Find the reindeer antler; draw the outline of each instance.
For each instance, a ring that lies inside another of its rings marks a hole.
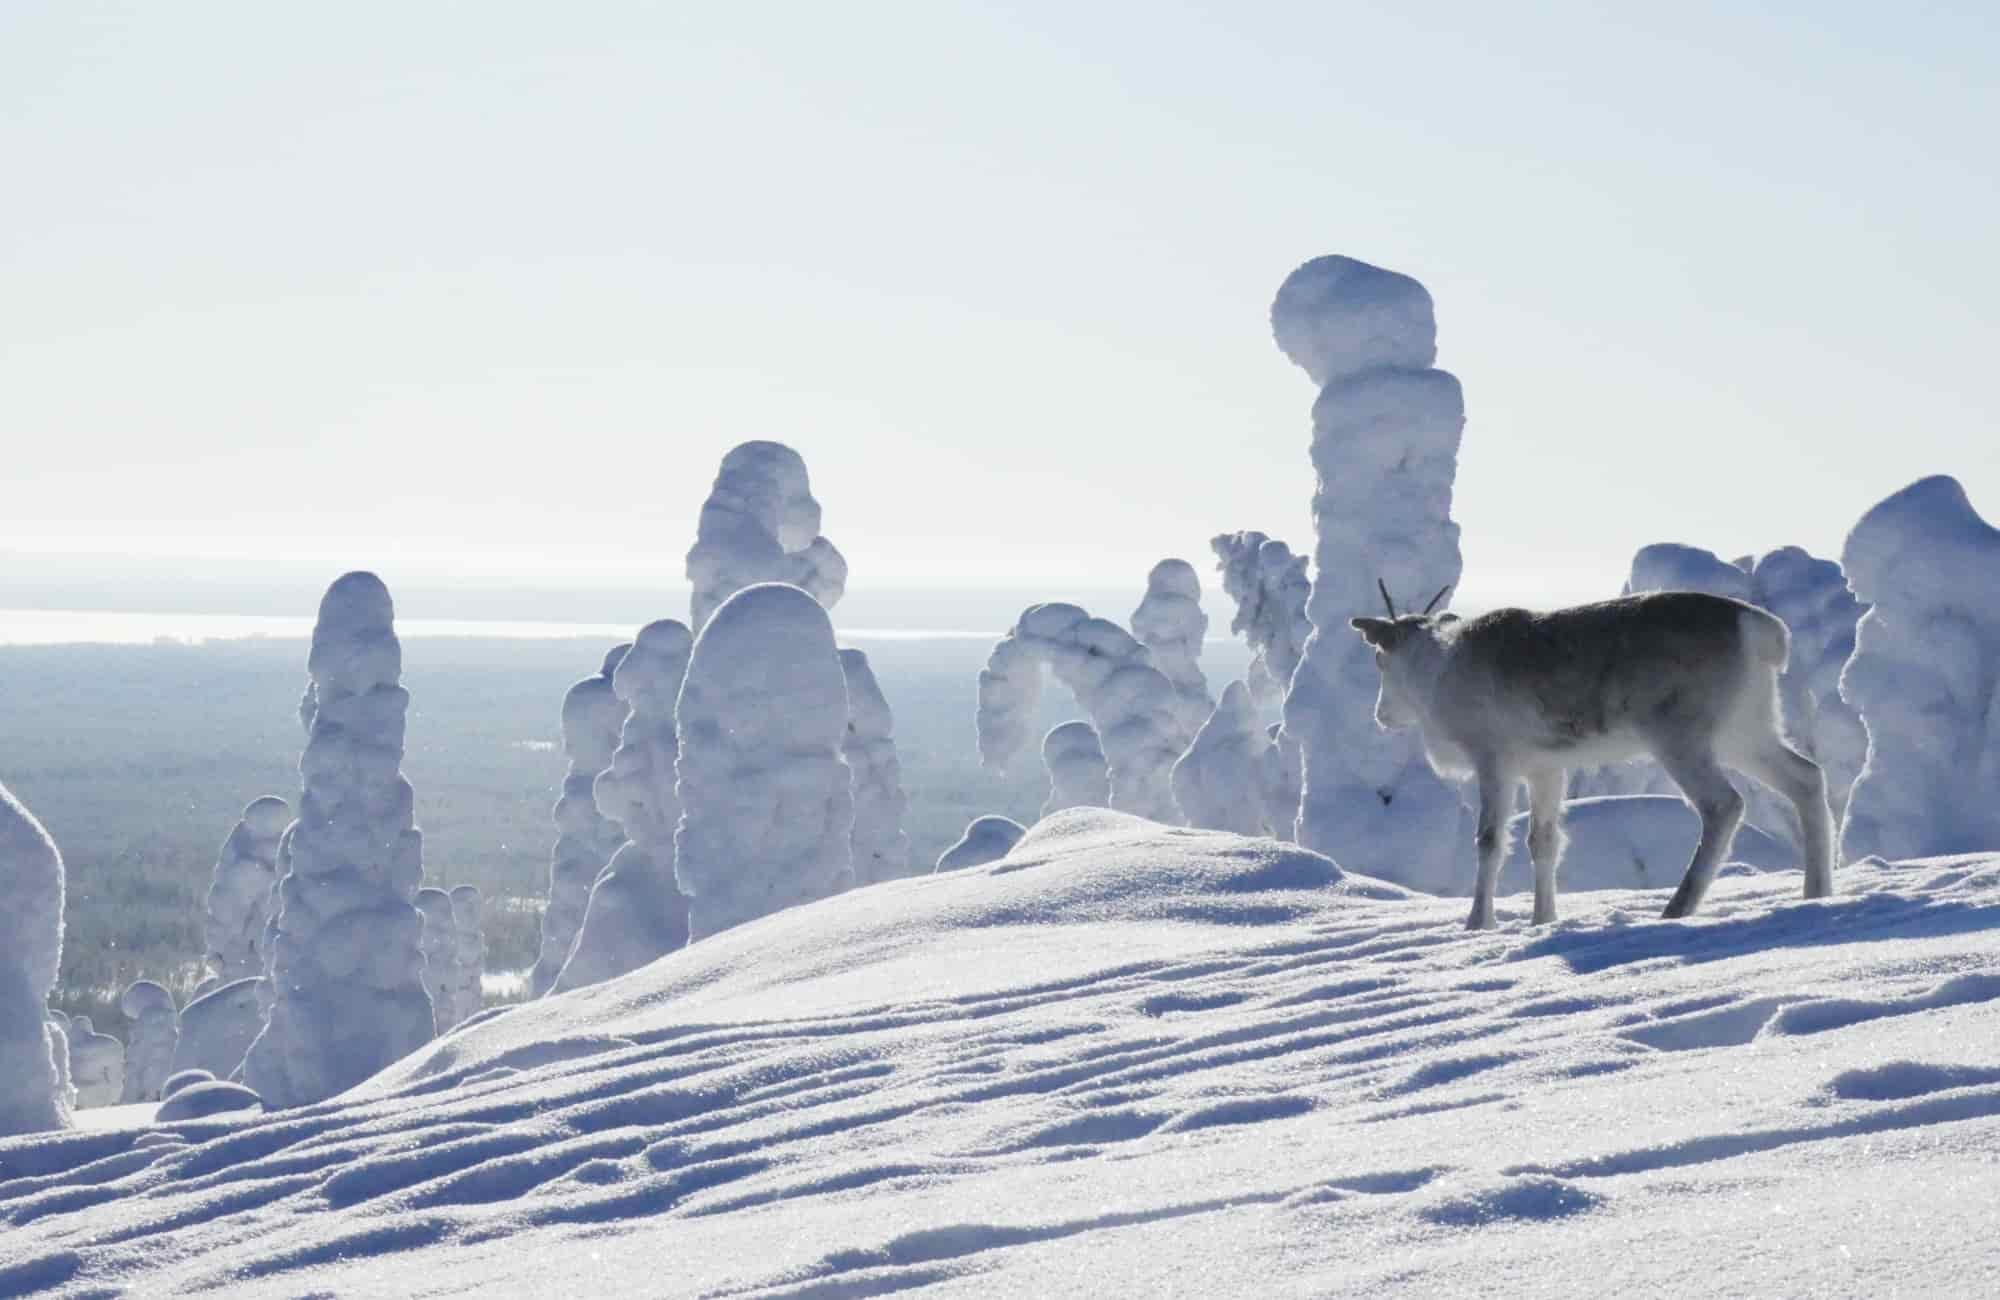
[[[1427,617],[1433,610],[1450,590],[1453,584],[1449,583],[1442,587],[1426,606],[1422,612]]]
[[[1385,583],[1382,578],[1378,575],[1378,586],[1391,620],[1395,620],[1398,616]]]

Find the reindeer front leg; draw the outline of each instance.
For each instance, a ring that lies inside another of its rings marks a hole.
[[[1490,929],[1495,927],[1494,900],[1498,878],[1507,847],[1507,823],[1510,816],[1517,782],[1494,765],[1482,764],[1478,771],[1480,805],[1475,845],[1478,858],[1478,871],[1467,929]]]

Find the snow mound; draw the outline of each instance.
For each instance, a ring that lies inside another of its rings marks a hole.
[[[1857,626],[1854,653],[1840,676],[1840,695],[1859,711],[1868,735],[1866,763],[1853,785],[1840,838],[1843,860],[1869,855],[1904,857],[2000,848],[2000,659],[2000,533],[1979,516],[1956,479],[1937,475],[1918,481],[1875,506],[1853,527],[1844,546],[1843,565],[1857,598],[1873,605]]]
[[[1502,900],[1499,930],[1465,932],[1461,905],[1345,873],[1322,856],[1274,842],[1074,808],[1035,828],[1003,862],[885,883],[748,921],[621,978],[477,1019],[330,1102],[275,1114],[235,1111],[132,1128],[0,1140],[0,1293],[50,1287],[74,1294],[562,1294],[587,1279],[591,1295],[870,1295],[935,1285],[979,1295],[1792,1294],[1802,1278],[1837,1294],[1960,1294],[1990,1261],[2000,1076],[1978,1050],[2000,1026],[2000,856],[1850,866],[1839,897],[1803,903],[1783,880],[1747,873],[1719,879],[1699,921],[1652,921],[1666,890],[1572,894],[1561,925],[1530,927],[1526,895]]]
[[[942,852],[934,867],[935,872],[948,872],[981,865],[1003,858],[1026,833],[1027,828],[1007,817],[989,814],[974,818],[967,826],[960,838]]]
[[[1679,797],[1662,795],[1587,797],[1564,803],[1564,824],[1568,841],[1557,879],[1562,895],[1582,890],[1674,888],[1686,871],[1700,833],[1698,814]],[[1800,855],[1794,847],[1753,826],[1744,825],[1733,842],[1729,860],[1767,871],[1801,869]],[[1502,869],[1502,888],[1532,888],[1533,868],[1526,844],[1529,815],[1524,812],[1512,818],[1510,850]]]

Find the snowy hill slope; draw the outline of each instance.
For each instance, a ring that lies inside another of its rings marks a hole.
[[[1162,828],[1098,809],[1051,818],[990,867],[878,885],[741,926],[616,981],[470,1023],[337,1100],[279,1115],[0,1142],[0,1293],[281,1295],[868,1295],[927,1285],[964,1295],[1797,1294],[1996,1294],[2000,1279],[1992,1232],[2000,1169],[2000,855],[1845,868],[1834,900],[1800,903],[1797,874],[1731,869],[1694,922],[1654,921],[1665,891],[1565,895],[1558,926],[1528,928],[1526,896],[1503,899],[1499,931],[1462,931],[1463,901],[1411,895],[1272,841]]]

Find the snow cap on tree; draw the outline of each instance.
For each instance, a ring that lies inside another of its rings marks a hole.
[[[783,583],[764,583],[740,590],[719,607],[694,644],[677,711],[681,745],[677,765],[682,813],[676,839],[675,875],[690,900],[690,936],[694,941],[771,912],[838,893],[854,883],[851,846],[854,812],[850,773],[841,753],[848,717],[845,680],[827,612],[803,590]]]
[[[852,775],[854,802],[854,828],[850,843],[857,885],[904,877],[909,874],[910,842],[902,825],[909,800],[901,784],[901,767],[893,736],[893,714],[864,652],[856,649],[840,649],[839,655],[846,686],[849,716],[842,752]]]
[[[960,838],[940,855],[934,869],[938,873],[980,866],[1003,858],[1026,833],[1026,828],[1012,819],[998,815],[985,815],[971,820]]]
[[[1270,314],[1278,347],[1321,387],[1313,408],[1314,519],[1318,535],[1307,614],[1315,630],[1288,687],[1283,730],[1301,747],[1303,790],[1296,826],[1298,843],[1332,857],[1348,868],[1438,892],[1466,892],[1472,882],[1471,817],[1455,789],[1431,772],[1415,732],[1384,733],[1374,724],[1373,707],[1380,683],[1370,647],[1347,626],[1351,616],[1383,614],[1378,581],[1406,607],[1418,609],[1456,584],[1461,568],[1458,527],[1449,513],[1464,416],[1463,396],[1456,378],[1435,367],[1436,331],[1430,294],[1409,277],[1337,255],[1314,259],[1295,270],[1278,290]]]
[[[632,646],[625,642],[608,653],[598,674],[573,683],[564,697],[559,721],[568,770],[552,815],[558,834],[552,855],[548,899],[541,920],[541,946],[529,976],[529,996],[538,998],[549,991],[568,956],[587,907],[591,886],[624,841],[624,829],[598,809],[594,789],[596,777],[610,767],[629,708],[614,691],[614,672]]]
[[[753,584],[776,581],[797,585],[828,609],[844,594],[848,566],[836,548],[820,534],[821,508],[812,495],[805,463],[794,449],[773,441],[750,441],[727,452],[699,517],[697,540],[687,556],[686,574],[692,586],[691,625],[698,633],[722,602],[735,592]]]
[[[301,760],[302,790],[296,821],[285,836],[288,872],[280,881],[270,960],[273,998],[267,1022],[243,1063],[245,1082],[275,1108],[308,1104],[344,1090],[426,1042],[433,1035],[433,1010],[422,983],[421,921],[413,901],[422,876],[422,839],[413,822],[413,791],[400,772],[409,695],[400,685],[401,653],[389,591],[373,573],[353,572],[336,579],[322,599],[308,657],[309,686],[299,712],[309,735]]]
[[[621,826],[627,839],[591,885],[583,920],[552,990],[569,991],[628,973],[687,943],[687,902],[674,880],[674,836],[681,809],[674,768],[679,739],[673,711],[693,645],[688,627],[673,619],[661,619],[641,627],[630,650],[617,662],[612,677],[614,693],[627,709],[619,744],[608,767],[595,778],[595,802],[600,815]]]
[[[1200,580],[1193,566],[1183,559],[1163,559],[1149,572],[1146,593],[1131,618],[1132,634],[1151,654],[1154,666],[1173,683],[1181,724],[1190,736],[1201,726],[1215,706],[1199,662],[1209,621],[1201,606]]]
[[[1042,754],[1050,783],[1049,793],[1040,811],[1041,818],[1066,808],[1080,806],[1109,807],[1110,787],[1107,763],[1097,732],[1086,720],[1071,720],[1053,726],[1043,737]]]
[[[141,979],[129,985],[121,996],[120,1009],[130,1022],[124,1065],[124,1085],[120,1103],[136,1103],[160,1100],[160,1090],[170,1072],[179,1036],[179,1013],[170,992],[157,982]]]
[[[64,867],[56,846],[42,826],[5,786],[0,784],[0,896],[6,899],[4,918],[0,920],[0,1137],[65,1128],[71,1123],[63,1086],[68,1050],[60,1029],[52,1025],[45,1005],[56,984],[63,938]]]
[[[1052,603],[1031,606],[994,648],[980,676],[977,733],[983,766],[1000,771],[1025,747],[1040,698],[1044,664],[1069,688],[1095,727],[1108,761],[1111,807],[1168,824],[1180,823],[1169,783],[1170,770],[1192,736],[1183,726],[1175,686],[1153,664],[1151,653],[1123,629],[1070,604]]]

